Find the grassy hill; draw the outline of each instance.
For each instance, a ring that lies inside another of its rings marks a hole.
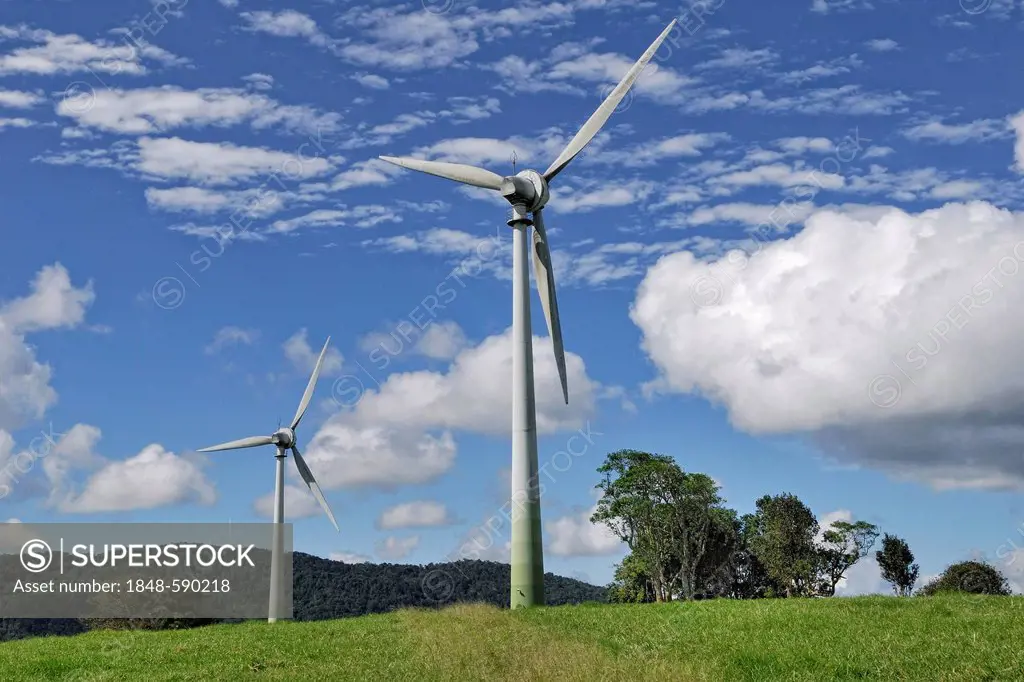
[[[384,614],[328,621],[224,624],[183,631],[131,632],[95,631],[72,637],[33,638],[0,644],[0,669],[3,679],[80,681],[135,680],[453,680],[815,680],[1024,680],[1024,597],[944,596],[902,599],[880,597],[738,601],[725,600],[657,605],[597,605],[565,606],[513,612],[488,605],[456,605],[441,610],[407,609]]]

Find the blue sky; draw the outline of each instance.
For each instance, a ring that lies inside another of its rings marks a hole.
[[[587,520],[603,455],[626,447],[672,454],[685,469],[714,475],[730,505],[746,513],[761,494],[796,493],[824,520],[863,518],[908,539],[926,577],[957,560],[983,555],[1023,587],[1024,374],[1012,363],[1024,334],[1019,317],[1024,234],[1024,104],[1014,93],[1024,9],[1010,0],[910,3],[806,0],[758,5],[725,0],[692,6],[598,0],[500,5],[448,0],[406,4],[319,3],[288,9],[236,0],[156,3],[5,3],[0,35],[0,178],[5,189],[0,233],[5,257],[0,280],[0,460],[6,471],[2,516],[27,521],[248,521],[264,519],[274,468],[271,448],[198,455],[194,449],[241,436],[268,434],[292,416],[319,347],[331,335],[331,354],[298,439],[343,528],[338,535],[302,488],[289,488],[287,506],[298,550],[359,560],[425,562],[456,558],[466,538],[485,535],[483,558],[506,559],[507,524],[489,525],[509,496],[510,235],[500,197],[383,164],[381,153],[469,163],[499,172],[546,167],[630,66],[674,16],[680,23],[597,139],[554,181],[547,217],[569,366],[570,406],[563,406],[540,307],[533,301],[541,464],[549,463],[544,512],[547,570],[606,583],[624,548]],[[886,591],[871,561],[851,572],[846,593]]]

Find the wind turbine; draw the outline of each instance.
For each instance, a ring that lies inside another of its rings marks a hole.
[[[473,186],[499,191],[512,207],[507,223],[513,230],[513,440],[511,563],[511,607],[544,605],[542,538],[539,491],[537,486],[538,464],[528,262],[527,228],[532,226],[533,258],[538,291],[552,342],[564,399],[568,405],[566,367],[549,246],[543,219],[543,209],[549,199],[549,183],[577,156],[602,128],[676,24],[674,19],[626,74],[543,175],[534,170],[524,170],[506,178],[487,170],[464,164],[385,156],[379,158],[392,164]]]
[[[329,336],[318,359],[294,417],[289,427],[279,429],[270,436],[258,436],[245,438],[198,450],[198,452],[208,452],[237,449],[275,444],[277,450],[276,463],[274,522],[271,567],[271,585],[268,622],[277,622],[282,586],[282,563],[283,546],[282,525],[284,521],[284,461],[290,448],[298,472],[329,518],[336,530],[340,530],[333,514],[317,482],[298,449],[295,432],[310,403],[330,340]]]

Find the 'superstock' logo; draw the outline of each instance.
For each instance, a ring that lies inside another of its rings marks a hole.
[[[27,542],[22,546],[20,554],[21,563],[26,570],[33,573],[38,573],[46,570],[52,562],[53,554],[52,550],[46,542],[38,539],[34,539]]]

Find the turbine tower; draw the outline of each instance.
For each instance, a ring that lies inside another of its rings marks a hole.
[[[271,564],[271,579],[268,622],[276,622],[280,613],[280,603],[283,585],[282,561],[283,547],[282,525],[284,521],[284,461],[290,448],[298,472],[329,518],[336,530],[340,530],[333,514],[317,482],[298,449],[295,431],[305,413],[312,398],[324,358],[330,341],[328,337],[318,359],[294,417],[289,427],[279,429],[270,436],[258,436],[245,438],[198,450],[198,452],[209,452],[272,445],[276,446],[276,468],[273,542]]]
[[[392,164],[473,186],[499,191],[512,206],[507,223],[513,230],[513,407],[511,573],[511,607],[544,605],[542,535],[538,481],[538,464],[528,261],[528,228],[532,227],[533,262],[539,295],[552,342],[564,399],[568,405],[566,367],[548,239],[544,226],[543,209],[549,199],[549,183],[577,156],[602,128],[676,24],[674,19],[628,72],[544,173],[527,169],[506,178],[484,169],[464,164],[385,156],[379,158]]]

